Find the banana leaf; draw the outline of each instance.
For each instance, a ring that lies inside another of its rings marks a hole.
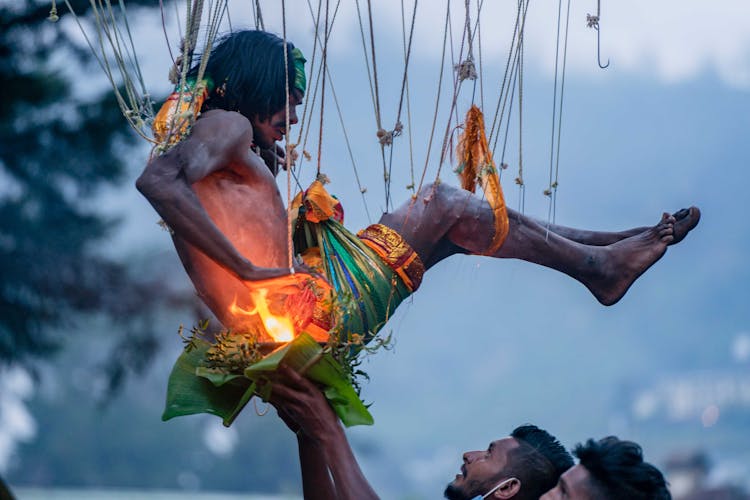
[[[273,352],[261,360],[245,369],[245,376],[254,382],[267,378],[269,373],[275,371],[282,362],[291,368],[301,373],[309,379],[323,385],[323,392],[333,409],[344,425],[348,427],[356,425],[372,425],[374,421],[372,416],[359,398],[339,363],[328,353],[324,352],[322,347],[308,334],[302,333],[291,342]],[[272,390],[272,384],[266,384],[267,393],[262,394],[265,400],[269,397]]]
[[[222,418],[225,426],[229,426],[254,395],[259,395],[267,401],[273,384],[264,384],[262,392],[258,390],[256,382],[268,379],[281,362],[305,375],[309,379],[322,385],[324,394],[337,415],[347,427],[355,425],[373,425],[373,418],[357,395],[343,369],[330,354],[323,352],[323,348],[308,334],[303,333],[285,346],[274,351],[256,363],[246,368],[244,375],[224,374],[207,368],[201,364],[211,344],[198,339],[193,349],[184,351],[175,364],[169,378],[166,406],[161,419],[165,421],[175,417],[200,413],[214,414]]]
[[[165,410],[162,416],[163,422],[175,417],[201,413],[215,414],[225,420],[230,417],[252,382],[240,376],[231,377],[205,373],[201,376],[196,375],[197,371],[206,370],[201,364],[207,351],[210,347],[210,343],[200,340],[195,340],[195,348],[184,351],[177,360],[169,377]]]

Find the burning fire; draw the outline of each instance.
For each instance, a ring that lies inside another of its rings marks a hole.
[[[237,304],[236,296],[229,309],[232,314],[249,316],[258,315],[262,322],[268,335],[276,342],[290,342],[295,336],[295,330],[292,322],[288,317],[274,315],[270,312],[266,298],[268,291],[263,288],[249,290],[255,307],[252,311],[241,308]]]

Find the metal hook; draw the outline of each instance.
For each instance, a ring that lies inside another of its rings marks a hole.
[[[598,65],[601,69],[605,69],[609,66],[610,62],[609,58],[606,64],[602,65],[601,61],[600,42],[600,32],[598,27],[598,25],[596,29],[597,31],[597,61]]]
[[[602,65],[601,61],[600,38],[600,28],[599,24],[600,16],[600,0],[597,0],[597,13],[595,17],[587,13],[587,26],[593,28],[597,31],[597,60],[598,66],[602,69],[606,69],[610,63],[608,58],[606,65]]]

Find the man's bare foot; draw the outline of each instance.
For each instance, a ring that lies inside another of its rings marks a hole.
[[[668,246],[674,240],[674,231],[675,217],[664,212],[660,223],[636,235],[622,240],[602,249],[606,253],[600,268],[600,275],[585,284],[598,300],[604,305],[612,305],[616,303],[623,297],[634,281],[664,255]]]
[[[638,227],[625,230],[612,232],[604,231],[592,231],[579,229],[551,224],[549,230],[563,237],[584,245],[603,246],[611,245],[622,240],[629,238],[651,229],[650,227]],[[688,209],[682,209],[674,213],[673,216],[676,220],[674,228],[674,239],[670,245],[680,242],[698,223],[700,219],[700,210],[696,207],[691,207]],[[542,226],[546,228],[549,226],[545,221],[536,221]]]
[[[692,206],[688,209],[682,209],[672,215],[675,219],[673,239],[668,245],[673,245],[682,241],[691,230],[697,226],[701,216],[700,210],[696,206]]]

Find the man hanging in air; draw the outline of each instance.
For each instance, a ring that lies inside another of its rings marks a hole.
[[[253,309],[247,286],[260,280],[285,292],[287,302],[304,303],[297,285],[313,276],[319,290],[331,286],[340,297],[344,288],[354,303],[346,316],[346,334],[374,335],[401,301],[417,289],[426,270],[453,254],[476,254],[521,259],[563,272],[586,286],[600,303],[610,305],[619,301],[636,279],[665,254],[668,246],[681,241],[698,222],[700,215],[698,208],[683,209],[673,215],[664,214],[656,225],[617,232],[586,231],[553,225],[548,228],[529,217],[508,208],[506,228],[500,238],[496,207],[471,192],[438,183],[423,187],[415,197],[355,236],[338,223],[341,207],[317,182],[296,202],[301,208],[298,223],[329,223],[332,239],[310,237],[293,252],[304,253],[305,265],[297,259],[290,269],[286,210],[275,181],[279,151],[276,143],[290,132],[285,128],[298,122],[295,108],[301,103],[305,92],[304,57],[288,42],[286,69],[283,39],[263,31],[239,31],[228,35],[212,50],[206,68],[206,91],[199,115],[187,136],[165,153],[150,160],[136,184],[171,230],[175,247],[199,295],[225,328],[237,331],[247,328],[250,315],[236,313]],[[307,315],[296,323],[324,333],[331,326],[317,308],[301,307]],[[311,267],[322,273],[327,282],[311,272]]]

